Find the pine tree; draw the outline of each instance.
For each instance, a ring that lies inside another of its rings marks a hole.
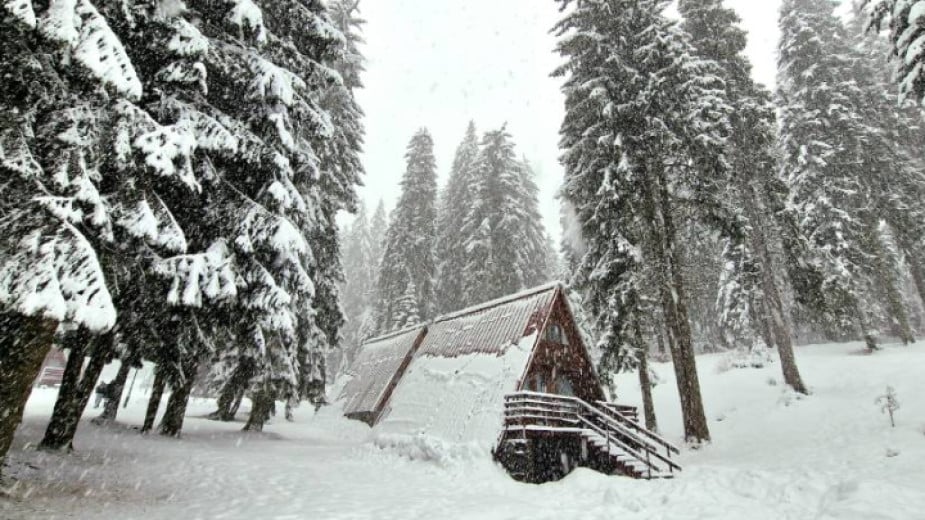
[[[373,262],[372,266],[374,273],[374,281],[373,286],[378,287],[377,280],[379,270],[379,266],[383,258],[385,238],[389,227],[388,217],[385,208],[384,202],[380,200],[370,221],[369,228],[369,232],[371,239],[371,248],[370,255]]]
[[[915,250],[914,244],[922,242],[922,228],[912,223],[925,212],[923,201],[925,192],[919,178],[923,155],[922,119],[916,103],[910,100],[901,100],[892,87],[892,78],[882,65],[889,52],[888,42],[880,34],[867,34],[853,46],[855,66],[853,75],[866,96],[860,103],[866,125],[877,138],[868,142],[870,148],[866,158],[877,207],[868,226],[869,250],[874,256],[876,291],[880,297],[891,332],[908,344],[914,341],[908,313],[908,302],[904,301],[901,289],[903,249]],[[848,26],[849,34],[864,36],[863,16],[859,4],[855,3],[855,15]],[[908,264],[913,272],[918,267],[917,260]]]
[[[567,60],[555,73],[565,77],[566,116],[560,131],[566,177],[562,197],[574,207],[586,247],[573,280],[595,320],[603,350],[602,373],[634,365],[639,349],[634,328],[654,301],[663,310],[674,347],[672,351],[688,441],[709,441],[696,368],[682,271],[676,206],[682,197],[694,199],[707,219],[723,222],[722,204],[723,180],[728,176],[724,153],[728,108],[715,65],[696,59],[684,33],[663,14],[669,2],[660,0],[598,0],[578,2],[561,0],[564,15],[555,30],[559,37],[558,52]],[[647,294],[649,287],[656,287],[656,299]],[[654,285],[645,277],[655,275]]]
[[[115,325],[115,310],[123,300],[120,278],[151,264],[151,256],[184,253],[187,247],[184,233],[167,202],[169,193],[184,197],[201,189],[189,165],[196,144],[189,125],[159,122],[142,95],[150,86],[144,67],[136,67],[129,43],[118,34],[120,19],[113,17],[108,5],[78,2],[34,6],[29,2],[4,3],[0,8],[4,50],[3,77],[8,78],[0,111],[3,115],[0,158],[26,184],[10,183],[5,189],[20,206],[5,208],[4,235],[10,238],[2,250],[4,306],[16,313],[36,313],[78,328],[72,359],[79,362],[89,342],[96,354],[72,392],[61,392],[45,439],[51,448],[69,445],[83,406],[103,365],[112,354],[112,333],[96,337],[84,333],[105,331]],[[172,14],[162,13],[167,25]]]
[[[815,310],[819,321],[831,330],[855,331],[864,337],[870,349],[876,349],[874,323],[877,312],[875,301],[866,295],[881,255],[874,244],[879,241],[877,207],[880,194],[875,173],[880,153],[889,147],[874,125],[868,125],[864,115],[865,93],[854,76],[857,62],[848,42],[848,33],[834,13],[836,3],[831,1],[786,0],[782,5],[778,92],[781,120],[781,148],[783,155],[783,176],[791,192],[787,207],[791,222],[798,223],[800,239],[789,247],[806,260],[791,262],[791,276],[799,299],[806,309]]]
[[[310,189],[320,190],[319,205],[322,217],[318,225],[304,231],[313,246],[315,268],[311,271],[316,291],[314,302],[318,325],[324,333],[325,345],[316,346],[310,359],[326,359],[322,352],[331,352],[340,349],[345,318],[338,303],[339,297],[338,289],[344,278],[336,220],[339,211],[355,212],[357,208],[356,186],[360,185],[364,171],[360,158],[364,138],[363,113],[355,97],[356,91],[362,88],[361,75],[365,61],[358,47],[362,41],[361,31],[364,21],[357,15],[359,0],[335,0],[328,5],[331,20],[343,37],[335,46],[336,50],[330,57],[331,67],[340,77],[340,81],[336,81],[323,92],[320,105],[330,115],[331,135],[319,142],[319,150],[321,175]],[[323,392],[307,392],[306,398],[316,403],[323,398]],[[294,26],[293,37],[299,37],[300,29]],[[324,367],[315,366],[312,370],[324,372]],[[279,16],[286,16],[286,11],[281,11]]]
[[[459,276],[462,284],[463,307],[513,293],[548,280],[549,276],[546,246],[546,234],[538,208],[538,189],[533,179],[533,174],[528,162],[517,160],[511,136],[503,129],[485,133],[479,153],[475,161],[471,181],[471,202],[463,215],[461,228],[458,232],[464,245],[465,262],[459,274],[449,272],[447,276]]]
[[[336,197],[349,197],[323,182],[340,176],[324,169],[329,167],[325,153],[334,136],[330,115],[321,102],[324,93],[342,83],[330,66],[343,46],[343,38],[320,3],[290,1],[254,3],[243,0],[219,5],[208,2],[189,2],[202,16],[201,29],[210,40],[207,60],[209,113],[235,135],[240,143],[233,158],[216,157],[205,164],[213,192],[212,209],[202,217],[200,236],[221,237],[232,250],[239,297],[233,308],[234,320],[221,320],[232,329],[237,340],[221,347],[223,374],[229,378],[242,371],[253,375],[247,383],[255,402],[247,429],[261,429],[275,398],[294,403],[318,390],[318,377],[323,374],[323,355],[339,322],[329,313],[336,305],[336,250],[329,242],[312,243],[307,239],[332,228],[331,204],[339,208]],[[175,434],[175,425],[164,432]]]
[[[447,184],[442,191],[440,197],[440,205],[438,213],[436,258],[438,263],[436,293],[438,309],[441,313],[451,312],[467,306],[463,296],[466,280],[462,274],[467,262],[468,256],[466,249],[467,235],[461,231],[466,217],[475,203],[474,183],[475,163],[479,153],[479,143],[474,123],[470,121],[463,139],[457,148]]]
[[[342,373],[353,359],[356,349],[363,342],[364,328],[371,318],[374,305],[376,262],[373,256],[373,238],[370,234],[367,213],[364,205],[360,203],[358,214],[344,236],[343,258],[345,281],[341,290],[343,311],[347,319],[343,332],[344,340],[333,365],[329,365]]]
[[[426,129],[421,129],[413,137],[408,145],[406,155],[407,167],[401,182],[402,193],[392,214],[386,236],[378,283],[377,330],[381,332],[391,331],[403,326],[412,324],[411,319],[426,321],[434,316],[436,305],[434,292],[436,219],[436,171],[432,138]],[[414,286],[414,298],[409,298],[408,290]]]
[[[123,150],[118,157],[107,184],[117,187],[135,187],[138,192],[120,212],[119,222],[126,232],[117,232],[116,241],[123,249],[104,258],[115,290],[116,303],[121,313],[114,336],[85,349],[91,360],[71,404],[60,403],[71,417],[54,413],[42,444],[48,447],[61,447],[73,437],[79,414],[89,399],[104,364],[118,354],[126,365],[134,364],[144,353],[157,360],[167,360],[172,382],[191,378],[184,375],[196,372],[191,366],[206,349],[192,331],[197,321],[196,310],[207,300],[225,300],[235,294],[233,283],[227,280],[217,285],[221,290],[197,301],[173,302],[167,305],[171,276],[159,271],[160,265],[181,262],[191,253],[193,258],[202,252],[204,245],[198,241],[195,229],[196,217],[190,218],[191,208],[202,208],[203,184],[196,169],[200,156],[208,150],[227,151],[235,145],[226,133],[215,134],[216,128],[188,108],[186,100],[203,95],[205,88],[205,71],[202,61],[207,51],[207,43],[203,35],[186,20],[187,12],[180,5],[162,9],[156,3],[140,1],[123,4],[120,8],[109,5],[103,10],[110,24],[126,46],[126,52],[134,63],[145,92],[158,92],[159,96],[144,97],[139,105],[150,117],[137,111],[123,109],[115,143],[146,142],[151,149],[145,162]],[[187,188],[181,191],[154,175],[138,178],[136,171],[153,160],[163,164],[158,169],[175,174]],[[224,261],[224,256],[214,259],[198,273],[205,282],[221,274],[216,267]],[[155,262],[149,260],[151,249],[159,255]],[[174,403],[178,402],[182,392],[175,392]],[[150,134],[144,135],[137,132],[145,127]],[[139,213],[134,217],[127,209]],[[171,411],[176,416],[176,403]],[[68,396],[59,393],[59,400]]]
[[[524,157],[519,164],[519,180],[516,198],[520,203],[521,210],[519,214],[521,231],[518,231],[514,238],[518,240],[522,251],[520,257],[522,261],[521,270],[523,274],[522,289],[537,286],[554,279],[559,268],[558,252],[553,248],[551,239],[543,223],[543,218],[539,210],[539,189],[535,181],[536,174],[528,160]]]
[[[748,337],[748,327],[778,349],[786,383],[799,393],[808,393],[796,364],[787,310],[783,306],[782,289],[776,277],[777,261],[772,252],[776,228],[772,212],[782,204],[779,190],[775,190],[775,123],[769,93],[751,79],[751,66],[744,54],[747,40],[739,18],[732,9],[724,7],[721,0],[682,0],[678,7],[685,20],[685,26],[699,55],[715,62],[722,68],[727,97],[734,110],[731,119],[732,130],[727,156],[736,173],[728,193],[743,214],[739,216],[744,233],[729,234],[724,248],[725,268],[720,284],[721,314],[730,335],[736,338]]]
[[[487,132],[482,140],[481,149],[475,163],[472,189],[474,193],[473,204],[465,216],[461,232],[466,239],[467,258],[461,275],[466,306],[516,292],[524,287],[523,265],[529,260],[524,258],[521,242],[523,238],[519,224],[523,221],[520,187],[523,181],[522,165],[517,161],[510,135],[503,129]]]

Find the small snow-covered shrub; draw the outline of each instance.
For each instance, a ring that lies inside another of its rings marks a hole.
[[[769,349],[761,345],[757,345],[749,349],[747,348],[737,348],[726,353],[721,359],[716,368],[717,373],[724,373],[733,369],[741,369],[750,368],[759,369],[764,367],[773,362],[773,358]]]
[[[884,394],[876,398],[875,403],[881,407],[881,412],[889,415],[891,426],[895,428],[895,423],[894,414],[900,407],[900,403],[892,386],[888,385]]]

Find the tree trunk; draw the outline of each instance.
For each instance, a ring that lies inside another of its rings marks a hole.
[[[252,371],[247,368],[244,363],[239,363],[233,372],[227,383],[223,386],[217,403],[217,410],[208,417],[222,421],[233,421],[238,408],[239,407],[248,383],[252,375]]]
[[[51,347],[58,322],[40,317],[30,317],[13,313],[2,313],[0,317],[0,383],[0,450],[0,469],[11,445],[16,431],[23,418],[24,409],[30,395],[33,384],[40,371],[44,360]]]
[[[194,384],[199,364],[197,361],[191,361],[183,365],[183,382],[172,388],[172,392],[160,425],[159,434],[171,437],[179,437],[182,431],[186,410]]]
[[[110,384],[109,391],[109,397],[105,402],[104,409],[101,415],[94,421],[98,424],[109,423],[115,421],[127,379],[133,364],[130,360],[123,359],[121,363],[120,368],[114,380]]]
[[[664,324],[662,320],[657,320],[658,322],[654,328],[655,332],[657,348],[657,353],[659,357],[664,359],[659,359],[659,361],[663,361],[667,360],[668,351],[667,353],[666,348],[664,337]]]
[[[694,350],[680,255],[676,241],[677,231],[674,224],[667,181],[662,171],[654,186],[649,186],[648,190],[657,189],[658,200],[650,190],[651,210],[656,217],[653,221],[656,232],[656,250],[662,265],[665,269],[666,278],[659,286],[667,323],[674,338],[675,349],[672,353],[673,361],[682,408],[686,441],[693,443],[709,442],[710,435],[702,400]]]
[[[894,331],[905,346],[915,342],[915,338],[911,327],[909,318],[903,301],[903,297],[898,287],[898,281],[893,270],[888,266],[884,265],[880,280],[890,317],[894,327]]]
[[[274,403],[272,395],[263,387],[252,397],[252,408],[247,422],[243,429],[245,431],[255,431],[260,432],[273,413]]]
[[[81,416],[95,388],[101,372],[111,353],[111,336],[107,335],[94,337],[90,340],[94,346],[89,364],[72,391],[65,392],[63,384],[56,401],[51,419],[39,448],[52,450],[71,449]],[[78,354],[76,362],[82,364],[84,351],[79,349],[69,355]],[[67,365],[71,365],[70,357]]]
[[[911,248],[905,248],[907,263],[922,304],[925,305],[925,271],[923,271],[922,265]]]
[[[776,344],[774,338],[771,314],[771,310],[765,298],[758,298],[759,301],[755,302],[752,306],[752,315],[750,319],[757,324],[761,338],[765,345],[769,348],[774,348]],[[762,278],[766,277],[763,271],[767,270],[762,267]]]
[[[798,369],[792,339],[792,333],[776,275],[776,263],[772,254],[766,230],[771,221],[760,202],[760,197],[749,184],[741,187],[747,198],[745,199],[749,218],[752,222],[751,235],[752,248],[759,257],[762,292],[762,306],[766,319],[763,327],[767,345],[776,347],[780,359],[784,382],[796,392],[802,394],[808,394],[808,390]]]
[[[765,237],[762,236],[759,240],[760,253],[762,257],[761,272],[765,306],[768,313],[768,320],[773,340],[778,352],[785,384],[789,385],[795,392],[805,395],[809,393],[798,369],[792,339],[792,334],[775,274],[774,264]]]
[[[155,370],[155,378],[152,387],[151,393],[146,411],[145,419],[141,431],[143,433],[147,433],[153,428],[156,418],[164,390],[166,382],[163,371],[158,366]]]
[[[639,382],[642,394],[645,423],[647,429],[654,432],[658,431],[657,421],[652,394],[652,383],[650,377],[648,363],[648,344],[643,338],[637,322],[635,333],[637,342],[640,346],[638,373],[639,377]]]
[[[229,411],[233,418],[237,413],[241,405],[246,392],[246,388],[242,386],[238,388],[236,395],[234,396],[234,400]]]
[[[897,275],[897,259],[887,251],[879,227],[879,221],[872,217],[868,223],[868,239],[870,243],[870,253],[874,255],[875,277],[879,284],[886,304],[886,308],[893,326],[891,332],[895,333],[905,345],[914,343],[915,339],[910,324],[903,297],[899,289],[899,281]]]

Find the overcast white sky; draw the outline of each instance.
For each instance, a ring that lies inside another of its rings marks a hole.
[[[560,234],[555,194],[564,173],[558,162],[558,130],[564,109],[558,79],[548,77],[560,60],[553,52],[554,36],[548,32],[558,18],[557,3],[551,0],[363,0],[360,13],[368,21],[365,27],[367,70],[363,78],[366,87],[357,95],[366,115],[366,142],[363,162],[367,173],[361,195],[372,211],[381,198],[390,211],[399,193],[399,183],[405,167],[404,158],[405,146],[417,128],[428,127],[434,139],[440,186],[445,182],[454,152],[470,119],[475,121],[480,133],[507,123],[520,155],[525,155],[537,169],[541,209],[550,232],[557,240]],[[774,81],[777,37],[777,11],[780,0],[726,0],[726,4],[737,10],[749,32],[749,49],[756,79],[771,87]]]

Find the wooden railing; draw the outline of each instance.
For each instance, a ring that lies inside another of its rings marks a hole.
[[[612,418],[620,422],[632,430],[664,448],[670,456],[671,453],[680,454],[679,449],[669,442],[657,434],[643,427],[636,421],[630,420],[620,410],[620,405],[616,405],[598,400],[599,407]]]
[[[678,448],[659,436],[626,417],[611,403],[600,403],[596,407],[576,397],[525,391],[505,396],[505,425],[507,431],[583,432],[592,432],[605,439],[608,453],[613,445],[630,458],[642,463],[647,469],[650,479],[653,469],[660,471],[659,465],[670,473],[682,468],[670,458],[672,453],[679,454]]]

